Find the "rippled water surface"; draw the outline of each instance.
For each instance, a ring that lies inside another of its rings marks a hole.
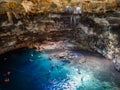
[[[48,54],[47,52],[41,52],[43,53],[37,52],[36,52],[32,49],[23,49],[19,50],[5,54],[6,55],[1,55],[0,60],[1,58],[0,67],[0,90],[120,90],[119,86],[119,82],[118,85],[114,82],[115,80],[111,76],[107,75],[104,73],[94,72],[98,70],[99,70],[96,66],[91,68],[92,67],[87,66],[88,64],[87,65],[83,65],[71,62],[72,63],[70,63],[55,59],[51,60],[49,59]],[[92,71],[92,68],[96,68],[96,69]],[[4,81],[7,79],[9,81]]]

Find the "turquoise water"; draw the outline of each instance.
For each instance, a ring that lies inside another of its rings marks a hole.
[[[60,60],[54,59],[50,60],[48,56],[48,53],[44,52],[36,52],[32,49],[23,49],[12,52],[11,52],[1,56],[0,59],[1,59],[0,66],[0,90],[120,90],[116,85],[114,82],[101,81],[100,79],[96,78],[96,77],[92,71],[89,71],[89,69],[80,65],[66,62],[64,62]],[[5,80],[6,78],[9,79],[9,82],[4,82],[4,78]],[[12,73],[9,75],[6,74],[8,71]]]

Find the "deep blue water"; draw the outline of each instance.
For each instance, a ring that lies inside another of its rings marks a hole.
[[[1,56],[0,59],[1,59],[0,66],[0,90],[120,90],[113,82],[104,82],[94,77],[94,76],[93,72],[89,72],[88,69],[85,68],[81,66],[79,66],[80,70],[79,72],[78,65],[75,65],[71,63],[65,62],[58,60],[55,59],[51,60],[49,59],[48,54],[45,53],[47,52],[36,52],[32,49],[20,49],[22,50],[13,51]],[[9,79],[9,82],[5,83],[4,81],[6,78]],[[11,71],[10,75],[7,75],[8,70],[10,73]]]

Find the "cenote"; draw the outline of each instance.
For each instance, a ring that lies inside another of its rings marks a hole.
[[[120,90],[120,77],[118,73],[114,69],[111,65],[110,61],[105,59],[105,58],[98,54],[96,54],[89,52],[77,52],[73,51],[72,53],[77,57],[82,58],[84,57],[87,58],[86,62],[82,63],[77,63],[74,61],[67,62],[63,60],[55,59],[57,58],[50,59],[49,56],[52,53],[56,53],[56,51],[51,52],[49,51],[37,52],[33,49],[22,48],[14,51],[9,52],[0,56],[0,61],[1,59],[0,66],[0,90]]]
[[[0,0],[0,90],[120,90],[120,0]]]

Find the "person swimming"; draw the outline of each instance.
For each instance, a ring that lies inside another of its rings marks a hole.
[[[54,68],[54,64],[52,64],[52,71]]]
[[[79,73],[77,74],[81,74],[80,68],[79,67],[77,72]]]
[[[81,77],[81,84],[83,81],[84,77]]]

